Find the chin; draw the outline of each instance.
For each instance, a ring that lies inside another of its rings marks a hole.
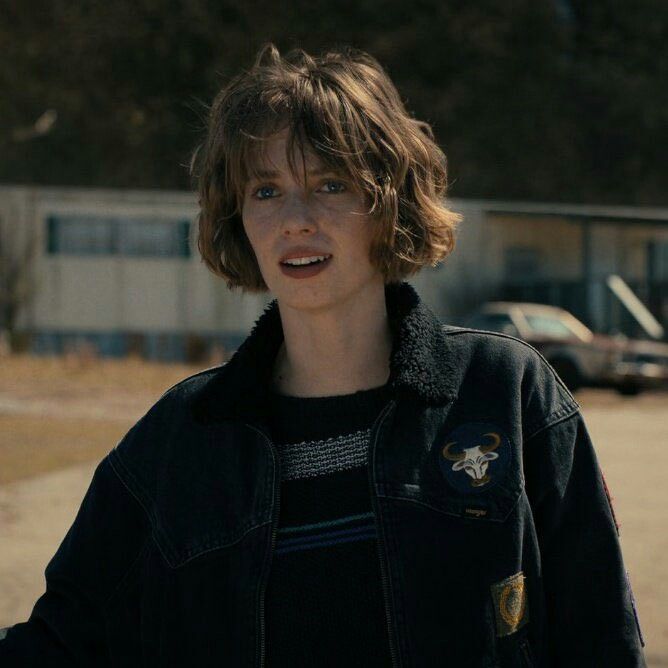
[[[327,290],[311,289],[313,290],[284,290],[279,292],[275,292],[276,297],[279,304],[290,308],[296,310],[315,312],[327,310],[334,307],[345,300],[345,295],[335,294]]]
[[[325,280],[311,279],[287,279],[283,276],[278,276],[270,287],[279,304],[292,309],[307,312],[320,312],[339,307],[345,304],[353,304],[357,300],[365,302],[378,290],[384,292],[384,281],[381,275],[373,273],[354,282],[346,282],[340,274],[329,276]]]

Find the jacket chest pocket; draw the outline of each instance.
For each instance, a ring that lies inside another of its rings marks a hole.
[[[450,516],[486,522],[504,522],[515,507],[524,487],[520,449],[502,428],[491,421],[465,422],[451,430],[443,430],[436,436],[420,458],[414,460],[413,465],[395,473],[390,480],[379,486],[380,495],[414,501]]]

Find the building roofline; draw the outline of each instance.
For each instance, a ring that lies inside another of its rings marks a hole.
[[[111,188],[99,187],[73,186],[50,186],[2,183],[0,187],[0,194],[14,192],[20,192],[25,195],[45,200],[74,198],[84,196],[94,198],[103,202],[139,204],[146,203],[155,203],[157,196],[161,199],[160,203],[197,206],[196,192],[185,190]]]
[[[563,217],[574,218],[584,223],[607,222],[612,221],[668,225],[668,207],[657,207],[618,205],[598,205],[540,202],[503,201],[499,200],[484,200],[452,199],[451,202],[455,209],[460,202],[464,207],[473,205],[481,209],[488,215],[499,215],[508,214],[518,216],[528,216]]]

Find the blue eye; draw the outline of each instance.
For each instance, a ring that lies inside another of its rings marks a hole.
[[[258,199],[268,199],[273,197],[275,189],[271,186],[263,186],[254,191],[254,196]]]
[[[323,187],[326,193],[330,194],[334,194],[342,192],[346,190],[346,187],[344,183],[339,181],[327,181]]]

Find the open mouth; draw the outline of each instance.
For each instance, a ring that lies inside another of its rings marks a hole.
[[[287,276],[296,279],[303,279],[315,276],[326,269],[332,260],[332,256],[328,254],[323,255],[318,255],[295,258],[290,258],[279,263],[282,273]]]
[[[300,267],[311,266],[323,263],[330,259],[332,255],[322,255],[320,256],[315,256],[299,258],[295,258],[287,260],[281,262],[282,265],[288,267]]]

